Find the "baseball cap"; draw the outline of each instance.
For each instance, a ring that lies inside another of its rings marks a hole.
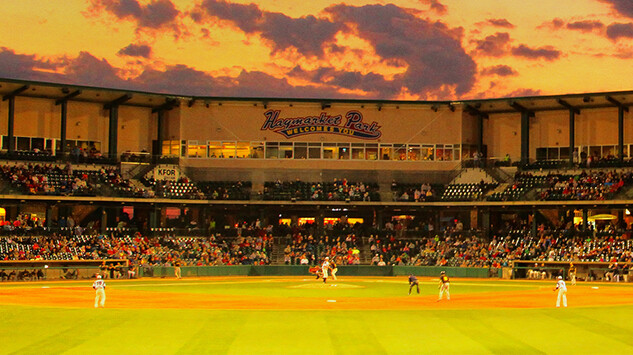
[[[97,275],[97,279],[101,279],[103,277],[101,275]]]
[[[558,276],[558,279],[561,280],[564,278],[562,276]]]

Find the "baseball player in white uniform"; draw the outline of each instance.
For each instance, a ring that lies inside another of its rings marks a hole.
[[[440,289],[439,294],[438,302],[442,300],[444,292],[446,294],[447,298],[447,300],[450,300],[450,294],[449,290],[450,288],[450,284],[449,279],[445,272],[446,271],[441,271],[440,275],[440,279],[438,288]]]
[[[97,279],[92,286],[94,290],[95,288],[96,293],[94,306],[95,308],[99,307],[104,308],[104,306],[106,298],[105,291],[106,285],[104,279],[103,281],[101,275],[97,275]]]
[[[565,281],[564,281],[562,276],[558,276],[558,280],[555,289],[554,287],[554,291],[558,290],[558,294],[557,298],[556,307],[558,308],[560,307],[561,299],[562,299],[564,308],[565,307],[567,307],[567,301],[566,294],[567,290]]]
[[[330,265],[329,261],[329,257],[325,257],[325,259],[321,266],[322,270],[322,274],[323,282],[326,283],[328,276],[329,269]]]

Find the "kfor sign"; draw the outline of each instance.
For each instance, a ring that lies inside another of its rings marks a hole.
[[[154,179],[158,181],[178,181],[180,172],[177,168],[170,166],[157,166],[154,170]]]

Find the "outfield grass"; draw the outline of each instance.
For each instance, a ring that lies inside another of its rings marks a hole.
[[[319,310],[300,311],[274,310],[154,309],[104,309],[0,305],[0,354],[633,354],[633,307],[601,305],[594,307],[559,309],[552,308],[500,309]],[[356,279],[349,283],[359,288],[291,288],[298,285],[305,285],[306,281],[265,278],[247,278],[237,282],[183,281],[167,280],[145,280],[134,282],[109,282],[109,288],[127,288],[142,291],[181,292],[202,294],[259,295],[263,297],[391,297],[397,302],[407,295],[408,285],[400,279]],[[551,283],[482,281],[453,282],[452,294],[528,290],[551,287]],[[420,300],[426,295],[436,295],[435,282],[422,282]],[[10,287],[0,284],[0,292]],[[65,287],[82,284],[62,283]],[[45,283],[49,287],[56,287],[57,283]]]

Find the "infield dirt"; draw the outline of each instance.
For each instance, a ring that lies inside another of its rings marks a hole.
[[[557,297],[552,287],[544,287],[522,291],[505,291],[465,294],[453,293],[451,300],[436,301],[437,296],[415,295],[396,297],[337,297],[335,292],[325,297],[281,297],[191,293],[181,292],[165,292],[122,289],[111,287],[107,290],[106,308],[137,309],[210,309],[242,310],[388,310],[457,309],[506,308],[552,308]],[[0,304],[51,307],[89,308],[93,306],[94,292],[89,286],[84,287],[57,285],[40,287],[20,287],[0,289]],[[570,287],[568,293],[569,307],[591,307],[603,305],[622,305],[633,304],[633,287],[600,287],[580,286]],[[345,288],[345,282],[339,282],[340,288]]]

